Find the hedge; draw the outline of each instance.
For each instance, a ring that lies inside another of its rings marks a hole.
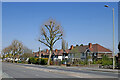
[[[31,57],[30,57],[28,61],[28,64],[32,64],[30,63],[35,64],[47,65],[48,59],[49,58],[41,58],[39,61],[39,58]]]

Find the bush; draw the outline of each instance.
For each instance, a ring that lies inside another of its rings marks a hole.
[[[88,61],[86,60],[82,61],[80,61],[79,64],[86,65],[88,64]]]
[[[108,65],[112,65],[112,60],[105,60],[102,62],[102,66]]]
[[[109,59],[107,55],[102,55],[102,66],[108,65],[112,65],[112,60],[110,58]]]
[[[67,60],[62,60],[61,62],[63,65],[66,61]]]
[[[80,61],[80,64],[85,65],[84,61]]]
[[[50,65],[53,65],[54,63],[54,61],[52,61],[51,60]]]
[[[96,64],[102,64],[102,60],[98,60],[97,59]]]
[[[27,61],[23,61],[20,63],[27,64],[29,63]]]
[[[28,61],[29,64],[33,63],[31,64],[37,64],[38,62],[38,58],[30,57]]]
[[[48,58],[41,58],[41,60],[40,64],[43,65],[47,65]]]
[[[28,64],[32,64],[30,63],[35,64],[47,65],[48,59],[49,58],[41,58],[39,62],[39,58],[31,57],[30,57],[28,61]],[[51,63],[51,60],[50,61]]]

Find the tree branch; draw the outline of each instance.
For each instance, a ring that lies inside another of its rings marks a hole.
[[[50,44],[49,39],[46,34],[45,30],[43,29],[42,28],[43,33],[42,34],[44,35],[45,39],[46,40],[48,44]]]
[[[59,41],[57,40],[62,39],[62,35],[58,35],[60,36],[53,42],[53,46],[56,42],[57,41]]]
[[[47,26],[49,25],[45,25],[45,26],[50,32],[50,28]]]
[[[40,40],[37,41],[39,41],[49,47],[50,47],[48,44]]]

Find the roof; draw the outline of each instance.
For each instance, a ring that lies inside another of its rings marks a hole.
[[[88,47],[87,45],[83,46],[77,46],[73,48],[73,49],[68,52],[71,53],[76,53],[74,52],[78,53],[77,52],[83,53],[81,52],[85,52]]]
[[[92,48],[89,48],[90,51],[95,52],[112,52],[112,51],[98,44],[92,44]]]
[[[80,52],[81,53],[86,51],[86,49],[88,49],[92,52],[96,52],[94,53],[99,52],[112,52],[112,51],[98,44],[92,44],[92,47],[90,49],[89,45],[78,46],[74,46],[74,48],[68,52],[73,53],[74,53],[77,52],[75,53]]]
[[[92,44],[92,47],[89,47],[89,45],[83,45],[83,46],[74,46],[74,48],[73,49],[67,49],[64,52],[63,49],[58,50],[56,49],[56,50],[53,50],[53,52],[55,55],[59,55],[60,56],[60,55],[63,55],[63,53],[69,54],[68,53],[77,53],[78,52],[82,53],[86,51],[86,49],[89,49],[91,52],[98,53],[98,52],[110,52],[111,53],[112,51],[98,44]],[[49,55],[50,54],[50,50],[48,50],[48,52],[45,51],[41,51],[41,54],[43,54],[43,55]],[[34,52],[34,54],[40,54],[38,52]],[[57,50],[57,51],[56,51]]]
[[[56,51],[54,50],[51,52],[55,54],[55,55],[59,55],[59,56],[63,54],[63,53],[69,53],[69,49],[66,49],[65,52],[63,50],[63,49],[59,50]],[[41,51],[41,55],[49,55],[50,54],[50,50],[47,51],[49,52],[43,51]],[[33,52],[33,54],[40,54],[37,52]]]

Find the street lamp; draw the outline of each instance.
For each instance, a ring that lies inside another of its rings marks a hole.
[[[114,8],[112,8],[113,14],[113,69],[115,69],[115,65],[114,54],[115,53],[114,48]],[[104,7],[110,7],[108,5],[104,5]]]

